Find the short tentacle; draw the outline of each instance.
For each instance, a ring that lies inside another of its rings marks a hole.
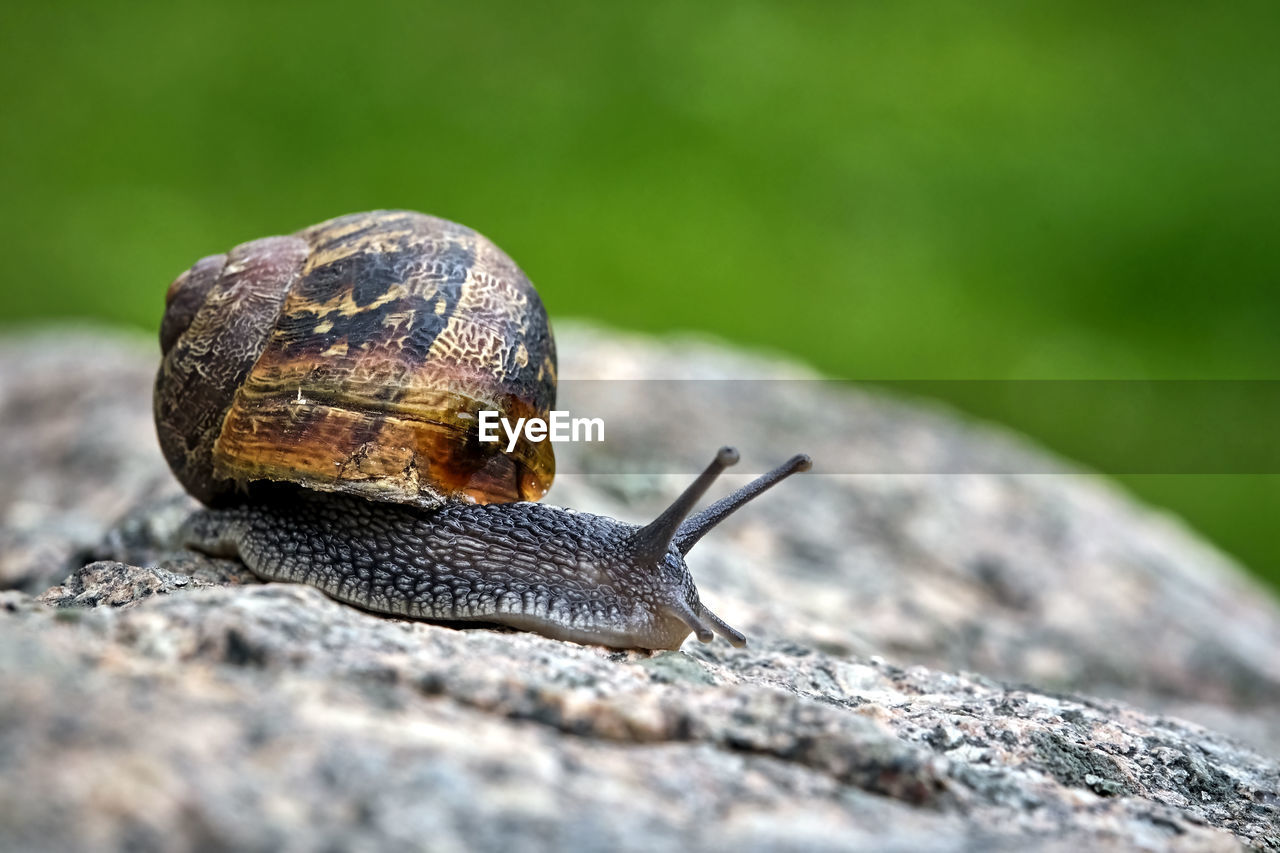
[[[666,605],[670,613],[678,618],[688,626],[701,643],[710,643],[714,637],[713,628],[716,623],[724,624],[717,618],[711,627],[684,601],[674,600]]]
[[[745,635],[732,627],[711,611],[704,606],[701,606],[701,615],[710,622],[714,631],[724,638],[732,645],[739,648],[743,647],[748,643]]]

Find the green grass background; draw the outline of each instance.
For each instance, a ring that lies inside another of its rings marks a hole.
[[[1271,1],[1094,3],[794,2],[497,3],[167,2],[11,3],[0,12],[0,224],[6,321],[80,314],[154,329],[166,283],[199,256],[346,212],[388,206],[420,209],[470,224],[494,238],[532,275],[554,316],[582,315],[642,330],[696,329],[798,355],[837,377],[885,379],[1280,378],[1280,4]],[[1130,489],[1181,514],[1264,576],[1280,581],[1278,476],[1124,477]],[[1034,425],[1041,439],[1089,463],[1090,413]],[[1020,425],[1018,407],[986,405],[977,414]],[[1178,414],[1146,409],[1153,425]]]

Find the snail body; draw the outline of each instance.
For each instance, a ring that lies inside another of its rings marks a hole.
[[[746,638],[702,605],[683,557],[702,535],[751,498],[810,463],[801,455],[695,515],[692,508],[737,453],[726,447],[672,506],[648,526],[633,525],[596,515],[537,504],[555,476],[551,444],[524,441],[511,452],[478,441],[476,413],[492,408],[509,417],[547,416],[555,397],[555,347],[544,309],[528,278],[494,244],[464,226],[407,211],[380,211],[334,219],[287,237],[265,238],[198,262],[171,285],[160,338],[164,356],[155,387],[155,414],[161,446],[176,476],[207,507],[193,514],[182,529],[182,544],[215,555],[237,557],[262,579],[307,583],[348,604],[402,618],[499,624],[566,640],[625,648],[677,648],[691,632],[706,643],[717,633],[739,646]]]

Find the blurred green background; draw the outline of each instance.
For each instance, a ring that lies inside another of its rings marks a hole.
[[[466,223],[495,238],[536,280],[554,317],[580,315],[639,330],[695,329],[798,355],[837,377],[882,379],[1278,378],[1280,316],[1280,4],[1265,2],[996,3],[336,3],[8,3],[0,14],[3,119],[0,158],[6,321],[79,314],[155,329],[166,284],[197,257],[342,213],[378,207],[417,208]],[[1280,476],[1123,477],[1130,489],[1181,514],[1263,575],[1280,582]],[[1034,427],[1041,439],[1089,463],[1092,423],[1084,412]],[[1018,407],[986,403],[976,413],[1019,426]],[[1149,410],[1153,425],[1178,414]]]

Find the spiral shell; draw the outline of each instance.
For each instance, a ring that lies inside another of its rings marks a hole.
[[[506,254],[477,232],[446,220],[407,211],[378,211],[339,217],[287,236],[265,238],[201,260],[171,283],[160,337],[164,357],[155,385],[154,410],[161,447],[174,473],[191,494],[212,507],[242,499],[260,483],[282,482],[391,502],[433,506],[451,498],[486,503],[540,499],[552,482],[555,466],[551,443],[521,440],[512,453],[478,439],[478,412],[495,409],[506,418],[546,417],[556,401],[556,356],[547,314],[531,282]]]

